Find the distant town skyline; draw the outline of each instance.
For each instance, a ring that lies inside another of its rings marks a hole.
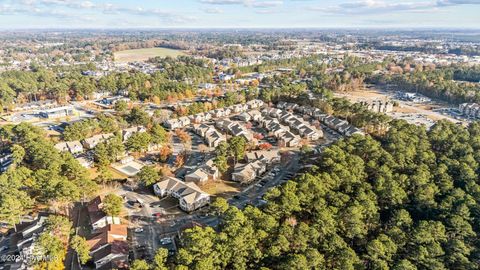
[[[399,28],[480,28],[480,0],[396,0],[343,0],[339,1],[329,0],[179,0],[142,0],[134,1],[118,0],[114,1],[94,0],[0,0],[0,26],[3,30],[33,28],[203,28]]]

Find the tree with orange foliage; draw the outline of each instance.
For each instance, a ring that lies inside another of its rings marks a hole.
[[[177,156],[175,160],[175,164],[174,164],[176,168],[183,166],[184,162],[185,162],[185,158],[184,154],[181,154]]]
[[[155,104],[160,104],[161,102],[160,98],[157,96],[153,96],[151,99],[151,101]]]
[[[179,107],[177,107],[175,111],[178,114],[176,115],[183,116],[184,116],[188,114],[189,110],[187,107],[181,106]]]
[[[273,146],[269,143],[263,143],[259,145],[259,149],[264,150],[270,150],[272,147]]]
[[[176,102],[176,98],[172,95],[168,95],[167,97],[167,101],[168,103],[172,103]]]
[[[160,148],[159,155],[159,161],[164,162],[166,162],[168,158],[173,152],[173,151],[169,145],[164,145]]]
[[[181,129],[177,129],[175,132],[177,136],[178,136],[180,140],[184,145],[191,142],[191,137],[186,131]]]

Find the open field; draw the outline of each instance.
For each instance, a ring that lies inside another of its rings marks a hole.
[[[354,91],[348,92],[337,92],[333,94],[337,97],[343,97],[354,103],[356,102],[372,100],[378,99],[382,100],[386,100],[390,98],[386,95],[387,94],[381,92],[378,90],[365,89],[365,90]]]
[[[136,49],[120,51],[114,53],[115,62],[126,62],[141,61],[145,61],[151,58],[159,56],[160,57],[168,57],[166,56],[176,57],[180,55],[184,55],[185,53],[179,50],[170,49],[166,48],[147,48],[143,49]]]
[[[227,198],[236,193],[240,191],[241,187],[242,186],[238,183],[230,181],[225,181],[221,180],[223,181],[210,181],[200,186],[203,191],[210,194],[214,196],[226,197]]]

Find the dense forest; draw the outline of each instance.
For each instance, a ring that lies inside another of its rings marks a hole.
[[[21,216],[27,213],[35,206],[50,205],[59,213],[67,213],[72,203],[88,197],[96,188],[96,183],[90,179],[88,173],[70,153],[61,153],[55,148],[52,142],[48,140],[43,130],[26,123],[15,125],[5,125],[0,128],[0,140],[2,152],[11,151],[13,164],[5,173],[0,174],[0,210],[0,219],[10,227],[18,223]]]
[[[379,43],[367,44],[362,44],[362,47],[372,48],[380,50],[395,51],[418,52],[433,54],[450,54],[461,55],[476,56],[480,55],[480,47],[472,45],[468,46],[467,45],[454,47],[455,48],[437,48],[438,44],[422,44],[410,46],[395,45],[391,45]]]
[[[446,101],[451,103],[480,102],[480,96],[479,85],[474,83],[468,82],[475,78],[473,74],[467,70],[455,70],[451,68],[442,68],[444,69],[426,70],[418,70],[401,74],[393,74],[375,75],[369,78],[369,82],[380,84],[388,84],[392,86],[394,90],[413,92],[417,92],[429,97]],[[453,79],[464,80],[466,81],[456,81]]]
[[[473,66],[475,67],[465,68],[459,68],[455,69],[453,75],[453,79],[457,80],[464,81],[479,83],[480,81],[480,66]]]
[[[383,136],[377,138],[357,136],[342,140],[324,150],[316,167],[280,187],[273,188],[264,197],[268,204],[261,209],[249,205],[242,211],[220,199],[212,205],[221,218],[221,223],[217,231],[209,227],[197,227],[183,231],[183,245],[172,263],[180,269],[379,269],[479,269],[480,243],[477,235],[480,231],[480,187],[478,181],[480,154],[480,123],[474,123],[466,128],[441,120],[430,130],[395,120],[391,122],[389,131]]]
[[[193,96],[193,84],[201,82],[210,82],[212,77],[211,70],[206,62],[187,57],[180,57],[175,60],[170,58],[151,60],[160,66],[163,70],[149,75],[141,72],[123,73],[111,73],[98,79],[94,77],[82,75],[82,71],[89,68],[95,69],[91,66],[66,70],[54,70],[37,67],[32,67],[32,71],[7,71],[0,74],[0,105],[5,109],[12,107],[14,103],[22,103],[46,99],[55,99],[60,102],[65,102],[71,99],[77,100],[90,99],[95,92],[108,92],[114,94],[127,91],[130,98],[134,100],[144,100],[156,102],[163,100],[174,100]]]

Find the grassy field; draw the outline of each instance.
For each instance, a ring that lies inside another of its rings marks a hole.
[[[200,185],[200,188],[205,192],[210,194],[210,195],[228,198],[239,192],[241,189],[240,183],[229,181],[216,180],[218,181],[208,181],[207,183]]]
[[[161,57],[165,57],[169,56],[174,57],[185,54],[181,51],[172,49],[164,48],[147,48],[145,49],[136,49],[120,51],[114,53],[115,62],[125,62],[140,61],[144,61],[157,56]]]

